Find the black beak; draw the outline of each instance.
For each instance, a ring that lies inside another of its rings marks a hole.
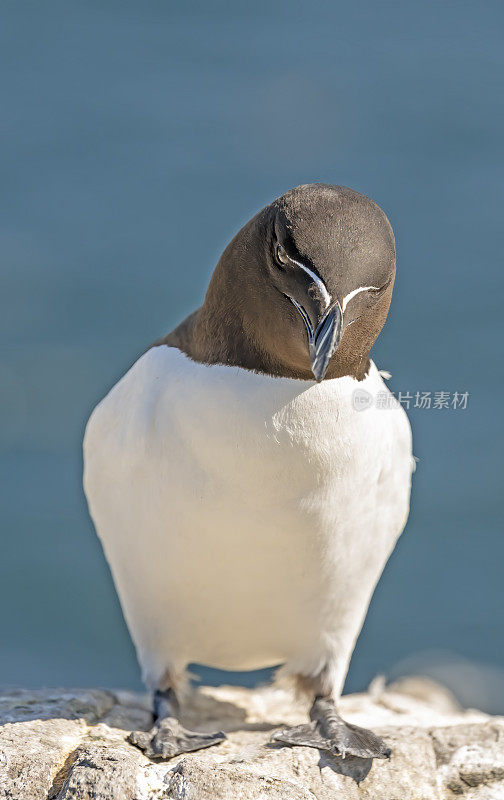
[[[291,297],[289,298],[302,317],[307,331],[311,366],[314,377],[319,382],[323,380],[331,359],[339,344],[342,332],[342,312],[338,301],[330,305],[325,311],[314,329],[310,318],[305,310],[297,301]]]

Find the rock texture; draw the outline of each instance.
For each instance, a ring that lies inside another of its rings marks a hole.
[[[253,691],[233,687],[201,688],[185,702],[183,724],[203,730],[225,729],[230,737],[223,745],[161,763],[153,763],[125,740],[128,730],[150,727],[149,698],[121,691],[81,690],[6,691],[0,694],[0,798],[8,800],[219,800],[457,800],[504,800],[504,720],[475,711],[461,711],[447,691],[428,679],[407,679],[386,688],[377,680],[367,694],[346,696],[342,702],[342,714],[350,721],[372,728],[386,739],[394,751],[390,761],[369,762],[349,757],[343,760],[308,748],[291,748],[268,744],[271,732],[278,726],[306,721],[306,704],[295,700],[288,691],[274,686]]]

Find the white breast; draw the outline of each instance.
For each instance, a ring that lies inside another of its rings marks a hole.
[[[374,365],[363,383],[346,378],[317,383],[268,377],[237,368],[196,364],[175,349],[163,346],[149,350],[100,403],[91,416],[85,436],[85,488],[93,520],[104,547],[146,679],[154,685],[167,670],[178,671],[191,661],[229,669],[253,669],[287,661],[293,671],[314,672],[329,661],[341,683],[373,589],[407,517],[412,458],[410,429],[403,409],[354,411],[351,400],[354,388],[364,388],[373,395],[387,390]]]

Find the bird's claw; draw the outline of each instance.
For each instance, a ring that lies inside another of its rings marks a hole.
[[[156,723],[150,731],[134,731],[127,736],[127,741],[136,746],[144,752],[146,756],[154,760],[167,760],[183,753],[191,752],[217,745],[227,738],[223,731],[209,734],[198,732],[188,731],[173,717],[166,717]]]

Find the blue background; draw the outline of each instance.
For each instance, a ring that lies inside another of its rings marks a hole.
[[[225,243],[254,212],[295,184],[316,181],[345,184],[372,196],[388,213],[397,235],[398,273],[391,315],[373,353],[380,368],[391,370],[394,391],[470,391],[468,409],[410,411],[418,463],[410,521],[379,585],[352,663],[347,690],[364,688],[378,671],[390,676],[420,669],[470,674],[460,690],[465,700],[503,712],[502,573],[504,542],[500,529],[502,456],[497,434],[502,406],[502,301],[503,131],[501,2],[242,2],[4,2],[0,10],[1,149],[0,218],[1,297],[0,330],[1,439],[0,684],[140,686],[139,672],[104,558],[87,515],[81,487],[81,436],[90,409],[151,341],[169,330],[201,302],[211,272]],[[258,676],[234,676],[224,679],[252,681]]]

